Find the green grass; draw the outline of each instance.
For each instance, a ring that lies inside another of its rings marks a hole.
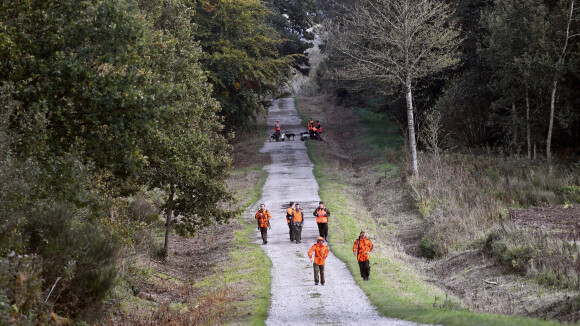
[[[448,295],[444,291],[425,280],[423,275],[416,272],[414,267],[402,259],[394,249],[384,245],[373,252],[371,260],[371,282],[363,282],[359,275],[359,268],[352,251],[352,246],[361,229],[375,236],[375,243],[388,243],[388,239],[379,239],[381,228],[364,207],[362,198],[358,195],[355,187],[328,169],[332,162],[325,161],[324,155],[312,155],[320,152],[317,142],[306,142],[310,159],[315,165],[313,173],[320,186],[319,195],[333,213],[330,228],[330,239],[329,244],[334,254],[346,264],[359,285],[368,296],[370,300],[384,316],[424,323],[448,325],[561,325],[555,321],[546,321],[525,317],[470,313],[459,299]],[[372,152],[368,155],[377,156],[388,150],[398,151],[403,144],[400,135],[393,133],[394,123],[384,117],[380,119],[372,115],[370,109],[358,109],[357,113],[370,132],[356,139],[364,149]],[[373,169],[384,177],[395,176],[400,172],[396,164],[387,163],[382,158]],[[302,120],[304,117],[297,103],[297,108]]]
[[[369,108],[356,108],[354,111],[357,116],[364,127],[364,131],[356,140],[364,145],[365,145],[365,152],[372,154],[379,154],[387,148],[398,150],[402,147],[404,143],[398,126],[388,113],[378,113]]]
[[[270,303],[271,280],[270,276],[271,262],[269,258],[259,245],[253,243],[255,224],[247,221],[242,216],[238,216],[237,221],[241,227],[234,231],[234,243],[229,255],[227,267],[206,277],[200,282],[196,283],[194,287],[211,289],[227,287],[242,289],[244,295],[240,300],[232,303],[235,307],[235,316],[230,322],[235,324],[264,325]],[[238,182],[241,189],[234,195],[245,210],[257,203],[261,197],[262,189],[268,175],[263,169],[264,165],[259,164],[248,167],[235,169],[231,173],[234,183]],[[257,125],[260,131],[257,135],[246,140],[258,151],[267,132],[265,123]],[[244,176],[249,174],[259,174],[259,180],[253,185],[248,185],[246,180],[240,183],[236,179],[247,180]]]
[[[371,261],[371,282],[363,282],[358,275],[359,271],[357,262],[352,253],[352,246],[360,230],[363,229],[372,234],[380,234],[379,227],[366,210],[357,209],[353,202],[363,200],[356,198],[344,191],[349,185],[327,175],[323,172],[325,163],[319,156],[310,155],[316,150],[317,143],[308,143],[309,156],[315,165],[314,174],[320,186],[320,196],[333,213],[333,223],[330,223],[330,246],[334,254],[340,259],[345,262],[358,283],[381,313],[386,316],[424,323],[434,323],[448,325],[560,325],[554,321],[545,321],[522,317],[472,313],[466,310],[458,299],[447,296],[445,292],[426,282],[420,275],[415,272],[413,267],[398,259],[396,254],[388,250],[380,253],[374,252]]]
[[[248,317],[247,323],[251,325],[265,325],[264,321],[266,319],[269,306],[270,288],[270,275],[271,261],[264,252],[258,245],[250,242],[254,235],[254,225],[247,222],[240,217],[239,221],[245,228],[235,231],[235,236],[234,247],[230,253],[229,258],[229,267],[219,272],[207,277],[200,282],[195,284],[195,287],[203,288],[228,287],[235,287],[240,284],[244,284],[244,288],[252,299],[248,300],[234,302],[237,313],[244,312],[244,318]],[[243,322],[239,317],[236,317],[235,323]]]

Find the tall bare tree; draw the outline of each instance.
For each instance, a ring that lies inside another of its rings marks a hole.
[[[460,43],[459,29],[451,18],[452,10],[448,4],[437,0],[358,0],[348,7],[335,1],[336,6],[341,6],[341,16],[328,22],[328,46],[331,51],[336,51],[343,62],[332,64],[332,74],[334,78],[370,82],[376,87],[377,83],[381,83],[386,94],[393,85],[399,84],[403,87],[406,99],[408,126],[408,137],[412,159],[412,167],[413,175],[418,176],[417,155],[413,106],[413,84],[416,80],[438,72],[454,65],[458,62],[457,49]]]
[[[551,150],[552,138],[556,101],[556,96],[559,80],[563,74],[563,69],[569,49],[569,42],[571,38],[580,36],[580,34],[571,34],[571,25],[575,19],[574,14],[574,10],[575,1],[571,0],[567,6],[565,30],[562,38],[563,42],[562,41],[561,49],[557,55],[555,65],[554,63],[555,70],[552,81],[552,85],[550,101],[550,110],[548,130],[546,145],[546,154],[548,162],[550,166],[550,174],[552,171],[552,155]]]

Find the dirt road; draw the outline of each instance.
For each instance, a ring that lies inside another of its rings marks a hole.
[[[320,199],[318,195],[318,185],[313,174],[313,165],[308,158],[305,144],[297,137],[294,141],[274,142],[266,142],[261,151],[271,155],[272,163],[264,168],[270,173],[262,190],[261,200],[272,213],[271,229],[268,233],[268,244],[262,246],[272,262],[271,304],[266,322],[267,325],[302,325],[325,324],[348,325],[362,323],[366,325],[417,325],[413,323],[381,317],[355,282],[346,265],[334,256],[331,252],[326,261],[326,286],[314,285],[312,265],[307,256],[307,251],[316,241],[318,234],[315,218],[312,214]],[[305,130],[295,109],[293,97],[274,102],[269,112],[268,125],[272,129],[276,120],[280,120],[281,132],[298,134]],[[302,243],[298,244],[290,242],[285,216],[286,205],[291,201],[300,203],[305,213],[305,221],[302,233]],[[257,242],[262,243],[258,231]]]

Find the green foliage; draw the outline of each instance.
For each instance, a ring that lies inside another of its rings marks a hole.
[[[25,232],[28,236],[28,248],[42,259],[42,278],[45,285],[54,285],[54,297],[49,298],[56,309],[74,317],[85,317],[98,315],[101,302],[111,287],[116,274],[115,269],[116,252],[117,248],[115,242],[94,224],[84,220],[78,216],[81,212],[66,206],[47,207],[42,211],[32,215],[28,219],[24,228]]]
[[[41,267],[40,258],[33,256],[25,256],[12,253],[6,258],[0,258],[0,324],[5,325],[35,325],[48,323],[47,305],[42,301],[42,279],[40,273]]]
[[[561,190],[565,199],[565,201],[569,202],[580,203],[580,186],[574,185],[566,185],[561,188]]]
[[[283,41],[278,47],[279,51],[282,56],[299,54],[291,65],[303,74],[308,74],[310,70],[309,63],[309,58],[305,52],[308,48],[312,47],[312,43],[308,42],[314,40],[314,34],[309,30],[312,26],[317,18],[316,2],[312,0],[300,1],[270,0],[265,2],[272,13],[269,17],[269,21],[279,34]]]
[[[424,237],[419,243],[419,249],[420,255],[428,259],[432,259],[444,256],[447,252],[447,249],[443,246],[442,246],[440,241],[434,240]]]
[[[505,232],[497,231],[492,231],[488,236],[485,243],[485,249],[492,255],[502,264],[515,271],[525,276],[528,267],[531,260],[533,260],[536,254],[536,250],[530,246],[523,244],[515,245],[506,240],[507,235]]]
[[[282,43],[276,31],[266,20],[272,14],[261,1],[253,0],[209,0],[207,1],[197,1],[195,5],[196,37],[200,42],[204,54],[202,59],[203,69],[208,72],[210,82],[214,88],[214,97],[219,100],[222,108],[221,115],[225,117],[225,123],[229,128],[236,129],[247,125],[254,120],[257,114],[265,111],[265,96],[278,93],[278,86],[287,79],[290,66],[295,61],[295,55],[280,55],[278,49]]]
[[[232,201],[225,184],[230,165],[229,148],[222,132],[222,120],[217,115],[220,109],[199,63],[202,53],[193,36],[192,12],[185,1],[135,1],[131,0],[87,1],[60,0],[51,2],[35,1],[5,1],[0,4],[0,115],[0,258],[14,251],[18,254],[36,254],[41,263],[36,271],[40,275],[42,292],[55,288],[47,303],[58,313],[77,318],[95,318],[115,278],[119,245],[138,245],[137,236],[147,226],[156,222],[161,202],[153,207],[140,197],[130,201],[130,196],[147,187],[164,190],[169,184],[177,187],[176,212],[182,216],[180,227],[190,234],[215,220],[225,221],[237,212],[228,207]]]

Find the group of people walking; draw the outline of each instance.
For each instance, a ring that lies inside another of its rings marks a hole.
[[[310,260],[313,264],[315,285],[325,285],[324,271],[325,261],[329,253],[328,247],[325,243],[328,239],[328,218],[330,215],[330,211],[321,200],[318,206],[313,213],[315,217],[319,232],[316,243],[310,248],[307,254]],[[365,232],[361,230],[360,234],[354,243],[353,252],[358,261],[361,275],[364,281],[370,280],[370,267],[369,254],[373,248],[372,242],[366,237]],[[286,219],[289,229],[289,235],[290,241],[299,244],[302,239],[301,235],[304,222],[304,215],[299,203],[290,202],[286,211]],[[260,204],[260,209],[256,212],[255,217],[258,223],[258,227],[261,233],[263,245],[267,244],[267,230],[271,229],[270,222],[271,216],[270,212],[266,209],[264,204]]]

